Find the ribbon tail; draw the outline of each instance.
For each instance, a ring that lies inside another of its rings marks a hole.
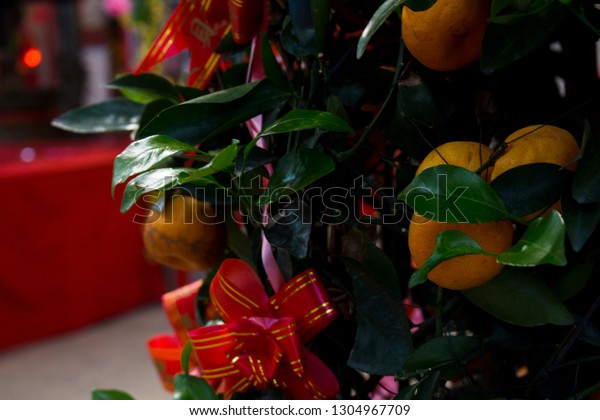
[[[189,14],[195,6],[192,2],[182,1],[177,7],[171,16],[160,34],[156,39],[141,63],[134,73],[139,74],[144,72],[148,72],[154,65],[182,51],[187,48],[185,37],[179,29],[186,20]]]
[[[286,395],[293,399],[333,399],[339,391],[339,384],[333,372],[315,355],[304,347],[304,372],[302,376],[295,375],[290,367],[284,367],[278,376],[277,383]]]

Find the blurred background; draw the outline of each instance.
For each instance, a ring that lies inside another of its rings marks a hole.
[[[167,271],[145,259],[142,247],[141,227],[132,222],[133,214],[120,214],[118,194],[114,200],[110,191],[113,159],[129,143],[129,134],[78,135],[61,131],[51,126],[52,119],[72,108],[105,100],[113,93],[103,86],[118,73],[134,70],[178,0],[1,0],[0,7],[0,375],[0,399],[89,399],[91,388],[120,388],[139,398],[166,398],[145,346],[151,335],[170,331],[159,302],[162,293],[188,281],[182,274]]]

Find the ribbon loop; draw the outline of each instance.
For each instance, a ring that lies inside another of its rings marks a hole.
[[[216,326],[197,328],[188,333],[200,366],[201,376],[214,384],[219,381],[228,399],[236,392],[242,392],[252,387],[259,389],[271,386],[278,387],[293,398],[332,398],[337,392],[339,387],[334,376],[324,363],[302,346],[319,331],[325,327],[338,315],[325,290],[314,270],[308,270],[290,281],[270,299],[266,296],[259,278],[246,263],[240,260],[228,259],[222,263],[210,287],[211,299],[227,324]]]

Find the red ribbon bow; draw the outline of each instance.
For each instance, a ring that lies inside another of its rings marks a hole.
[[[200,364],[200,375],[213,384],[219,382],[227,399],[236,392],[243,392],[253,387],[260,389],[272,386],[280,388],[290,397],[295,399],[332,398],[338,392],[339,386],[334,375],[322,361],[302,345],[333,321],[337,313],[316,273],[309,269],[289,281],[271,299],[267,296],[257,275],[245,262],[235,259],[228,259],[223,262],[211,284],[210,291],[211,300],[223,318],[225,324],[198,328],[188,332],[191,342]]]
[[[182,0],[155,41],[135,73],[147,72],[156,64],[186,49],[190,49],[190,69],[188,85],[203,89],[209,81],[215,70],[221,56],[216,50],[223,37],[231,31],[235,42],[242,44],[252,39],[261,26],[266,24],[266,7],[265,0]]]

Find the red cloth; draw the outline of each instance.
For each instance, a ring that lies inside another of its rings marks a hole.
[[[0,144],[0,152],[5,158],[0,161],[0,349],[74,329],[159,297],[164,292],[160,267],[151,265],[144,259],[140,226],[132,222],[132,214],[121,214],[119,210],[119,197],[113,201],[110,192],[113,159],[125,146],[79,147],[77,154],[68,149],[67,157],[36,160],[30,163],[20,162],[6,163],[7,148]]]

